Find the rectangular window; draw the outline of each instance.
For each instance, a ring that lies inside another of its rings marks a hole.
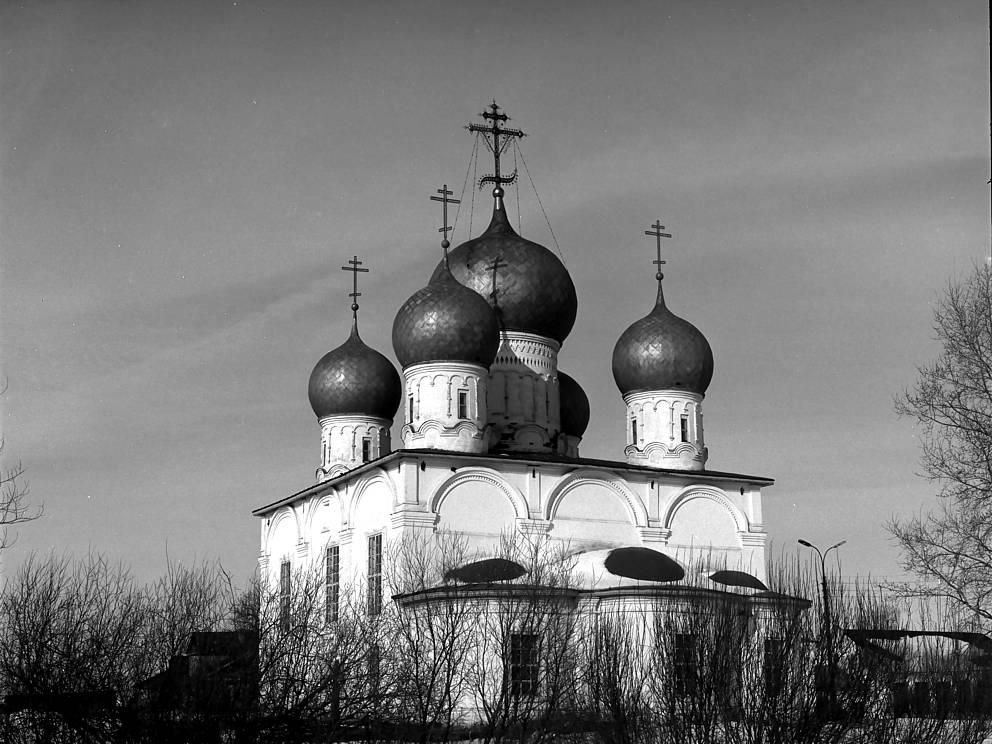
[[[408,396],[407,415],[407,419],[408,423],[412,423],[414,419],[414,399],[411,395],[409,398]]]
[[[784,642],[779,639],[765,639],[764,646],[763,673],[766,695],[769,700],[774,700],[781,689],[784,681],[785,660],[784,655]]]
[[[377,534],[369,537],[368,544],[368,574],[367,578],[368,592],[368,612],[369,616],[381,614],[382,608],[383,577],[382,572],[382,534]]]
[[[381,676],[381,649],[377,643],[372,643],[369,648],[367,662],[368,668],[369,688],[373,690],[378,688]]]
[[[680,421],[681,442],[689,442],[689,418],[687,414],[682,414]]]
[[[291,565],[288,560],[282,562],[280,568],[280,590],[279,613],[279,627],[284,632],[290,630],[291,608]]]
[[[676,633],[673,638],[672,672],[676,692],[680,694],[694,694],[696,687],[697,668],[696,663],[697,639],[695,634],[683,633]]]
[[[636,419],[631,419],[631,436],[632,444],[637,444],[638,428]]]
[[[469,418],[468,405],[468,390],[459,390],[457,394],[457,418],[463,420]]]
[[[326,576],[325,599],[325,613],[326,621],[330,623],[337,621],[339,616],[340,582],[340,550],[338,545],[327,547],[325,562]]]
[[[371,461],[372,457],[372,441],[370,437],[366,437],[362,439],[362,462],[367,462]]]
[[[514,697],[531,696],[537,693],[539,680],[538,636],[534,634],[513,633],[510,637],[508,678],[510,687],[510,692]]]

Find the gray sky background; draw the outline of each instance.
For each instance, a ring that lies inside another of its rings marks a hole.
[[[3,424],[8,458],[21,458],[45,519],[21,528],[18,545],[3,557],[8,570],[33,550],[108,553],[150,578],[171,559],[219,559],[241,579],[255,566],[259,527],[250,510],[312,484],[320,435],[305,392],[314,361],[348,335],[350,277],[338,268],[354,253],[366,261],[360,323],[364,340],[393,358],[389,338],[394,312],[427,279],[438,258],[439,209],[427,199],[444,181],[460,191],[474,140],[463,128],[494,97],[529,135],[522,148],[579,294],[578,320],[560,355],[560,367],[581,382],[592,402],[592,422],[581,448],[584,456],[622,459],[624,408],[609,371],[613,343],[654,301],[653,242],[642,233],[658,217],[676,236],[666,243],[666,294],[670,307],[702,330],[715,350],[716,370],[705,404],[710,468],[774,477],[763,504],[774,547],[791,551],[798,536],[824,545],[844,538],[844,572],[897,575],[897,554],[883,530],[887,519],[933,505],[932,487],[917,476],[918,444],[912,423],[894,415],[891,401],[935,352],[931,305],[946,282],[989,256],[989,20],[986,2],[392,2],[32,2],[0,9],[0,121],[3,299],[0,362],[9,381]],[[554,248],[527,180],[519,191],[524,235]],[[486,225],[491,202],[487,191],[476,195],[472,233]],[[453,243],[468,238],[468,209],[462,210]]]

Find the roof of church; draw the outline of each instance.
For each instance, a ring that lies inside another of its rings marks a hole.
[[[467,453],[433,449],[399,449],[325,481],[315,484],[293,494],[257,508],[251,513],[255,516],[264,516],[281,507],[321,492],[327,488],[347,481],[375,468],[379,468],[405,458],[438,459],[501,463],[509,462],[539,465],[558,465],[574,469],[588,468],[655,475],[684,481],[707,482],[731,481],[762,486],[772,485],[775,480],[765,477],[709,470],[698,470],[692,471],[642,466],[616,461],[586,458],[570,458],[553,454],[527,453]]]

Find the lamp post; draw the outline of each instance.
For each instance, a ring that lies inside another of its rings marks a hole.
[[[827,662],[828,708],[831,714],[835,708],[835,663],[833,649],[833,636],[830,617],[829,590],[825,566],[827,555],[832,551],[847,543],[845,539],[832,545],[822,552],[817,546],[806,540],[799,538],[798,543],[815,551],[820,561],[820,568],[823,606],[821,621],[821,635],[826,640]]]

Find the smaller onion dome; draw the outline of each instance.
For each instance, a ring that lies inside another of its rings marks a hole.
[[[672,313],[665,305],[660,278],[656,306],[648,315],[632,324],[621,336],[614,349],[612,363],[614,379],[622,395],[637,391],[680,389],[704,395],[711,380],[714,367],[712,351],[705,337],[694,325]]]
[[[458,282],[442,264],[427,286],[413,294],[398,311],[393,323],[392,340],[395,353],[403,368],[420,363],[438,361],[467,362],[488,368],[495,358],[500,342],[499,326],[496,313],[483,297]]]
[[[561,430],[563,434],[574,436],[581,438],[590,422],[590,406],[589,401],[584,391],[574,378],[558,370],[557,376],[559,384],[560,416]]]
[[[333,415],[363,415],[386,419],[392,419],[397,411],[402,393],[402,385],[395,367],[385,356],[366,345],[359,336],[356,323],[352,327],[351,334],[345,343],[324,355],[316,364],[309,379],[308,394],[311,405],[318,419]]]

